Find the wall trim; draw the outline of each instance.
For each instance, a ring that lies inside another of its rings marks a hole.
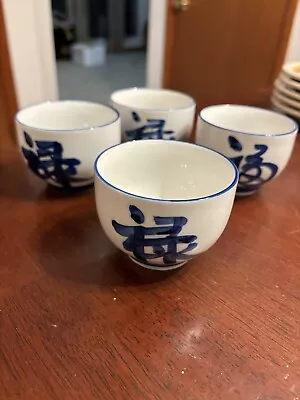
[[[146,68],[146,86],[153,88],[161,88],[163,85],[163,81],[165,58],[166,23],[167,17],[167,0],[150,0],[149,4],[148,35],[148,46]]]
[[[56,100],[58,97],[58,89],[52,25],[51,6],[50,0],[2,0],[3,9],[13,76],[18,104],[19,108],[35,103],[48,100]]]

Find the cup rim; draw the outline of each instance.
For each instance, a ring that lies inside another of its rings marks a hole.
[[[260,107],[243,105],[235,104],[229,104],[223,103],[225,104],[218,104],[212,105],[205,107],[201,110],[200,110],[198,114],[200,119],[209,125],[224,131],[241,134],[243,135],[263,137],[271,137],[273,138],[285,136],[293,134],[297,132],[299,128],[298,124],[291,118],[287,116],[273,110],[265,109]],[[242,108],[247,108],[264,111],[264,112],[281,116],[281,117],[290,121],[294,125],[293,129],[287,132],[274,135],[273,134],[255,133],[244,132],[238,130],[225,128],[219,125],[214,124],[203,117],[203,111],[212,108],[218,107],[220,106],[230,106]]]
[[[131,196],[136,198],[154,202],[169,203],[190,203],[209,199],[217,197],[224,194],[232,189],[238,182],[239,177],[239,173],[237,168],[235,164],[227,157],[221,153],[208,147],[192,143],[177,141],[172,141],[172,143],[177,143],[183,146],[189,146],[193,147],[196,146],[217,154],[226,160],[232,167],[234,171],[234,178],[232,182],[225,188],[215,193],[205,196],[196,198],[182,199],[158,199],[153,197],[149,197],[136,194],[119,188],[112,184],[102,177],[97,167],[98,160],[107,152],[118,146],[129,146],[136,142],[166,142],[166,140],[160,139],[146,139],[148,140],[134,141],[130,141],[114,145],[106,149],[99,154],[96,158],[94,165],[95,177],[101,180],[105,184],[111,188],[123,194]]]
[[[298,73],[294,71],[294,67],[300,67],[300,62],[298,61],[294,61],[296,62],[290,62],[283,65],[282,70],[283,72],[298,83],[300,83],[300,73]]]
[[[290,99],[294,100],[299,102],[300,98],[300,93],[294,90],[290,87],[289,87],[283,82],[282,83],[279,78],[275,80],[273,93],[274,95],[275,91],[279,92],[282,96],[289,96]]]
[[[51,100],[40,102],[35,103],[20,109],[16,113],[14,118],[16,122],[20,124],[21,126],[36,130],[43,132],[71,132],[92,131],[96,129],[108,126],[120,120],[120,112],[113,107],[109,105],[104,104],[90,101],[83,100],[67,99],[64,100]],[[41,128],[21,122],[18,115],[22,112],[41,105],[61,103],[68,103],[86,103],[104,107],[112,110],[116,113],[116,118],[110,122],[105,124],[97,125],[90,126],[86,128],[59,129],[55,129]]]
[[[295,80],[289,76],[283,71],[282,71],[279,76],[278,79],[284,83],[284,84],[288,85],[293,88],[297,90],[300,90],[300,82],[299,82]]]
[[[131,108],[134,110],[148,111],[155,112],[175,112],[179,110],[184,110],[189,109],[196,106],[196,102],[193,97],[187,94],[182,92],[169,89],[159,88],[137,87],[132,86],[134,87],[125,88],[114,91],[110,96],[110,100],[115,103],[122,106],[126,107]],[[169,92],[187,97],[191,100],[191,104],[187,106],[183,107],[175,107],[155,108],[151,108],[135,106],[130,106],[124,103],[125,102],[120,102],[113,99],[113,96],[119,93],[126,92],[137,91],[135,92],[142,91],[142,90],[146,91],[161,92]]]
[[[271,98],[271,102],[274,107],[280,111],[278,112],[283,112],[295,117],[296,118],[300,118],[300,111],[299,113],[294,109],[287,105],[283,104],[277,100],[273,95]]]

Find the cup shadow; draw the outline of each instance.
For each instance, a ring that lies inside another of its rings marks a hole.
[[[65,189],[59,188],[49,185],[40,178],[33,174],[22,160],[14,155],[14,157],[6,157],[0,160],[0,178],[2,183],[0,195],[3,197],[29,202],[55,200],[60,200],[66,198],[83,196],[90,192],[94,185],[90,185],[82,188],[70,189]],[[13,179],[9,179],[9,177],[13,177]]]
[[[38,259],[41,266],[51,275],[58,280],[67,280],[83,284],[93,284],[103,288],[110,287],[136,285],[142,285],[159,283],[169,278],[179,277],[186,271],[186,267],[175,270],[167,271],[155,271],[146,269],[139,266],[130,260],[128,256],[120,251],[109,241],[101,227],[95,210],[89,210],[73,216],[68,216],[49,227],[47,230],[38,227],[36,235],[33,239],[37,246]]]
[[[259,201],[262,197],[262,195],[261,190],[264,190],[262,189],[259,190],[251,194],[245,195],[236,194],[235,197],[234,201],[237,202],[245,202],[245,203],[253,200],[254,199],[259,199]]]

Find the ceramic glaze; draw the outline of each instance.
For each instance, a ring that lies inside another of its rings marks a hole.
[[[217,105],[204,108],[199,114],[197,126],[196,143],[203,145],[220,152],[232,160],[239,170],[240,176],[236,194],[244,195],[251,194],[260,189],[262,185],[276,177],[280,174],[285,167],[291,155],[298,130],[298,126],[292,119],[275,112],[254,107],[235,105]]]
[[[237,169],[231,161],[218,153],[206,148],[182,142],[161,140],[131,141],[111,148],[99,155],[95,163],[95,190],[98,215],[104,230],[115,245],[130,256],[133,260],[146,268],[164,270],[176,268],[182,265],[188,260],[211,247],[223,232],[229,218],[235,194],[238,177]]]
[[[80,101],[59,101],[43,103],[25,108],[17,113],[16,118],[18,142],[27,165],[35,174],[50,184],[58,187],[73,188],[87,186],[93,183],[93,167],[95,159],[100,152],[120,142],[121,138],[120,118],[117,111],[109,107],[99,104]]]
[[[118,90],[111,95],[111,103],[113,107],[119,111],[122,121],[122,141],[149,139],[157,139],[184,140],[188,139],[193,125],[195,110],[195,101],[188,95],[175,91],[159,89],[137,88]]]
[[[284,73],[290,78],[294,80],[298,83],[300,83],[300,62],[298,61],[299,62],[294,62],[288,63],[283,66],[283,73]]]

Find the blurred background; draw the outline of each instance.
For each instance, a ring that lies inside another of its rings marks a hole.
[[[52,14],[59,93],[62,99],[82,99],[103,102],[107,101],[111,92],[122,87],[145,86],[145,75],[148,17],[148,0],[131,0],[119,1],[116,5],[114,1],[104,0],[90,0],[86,1],[68,0],[52,0],[51,8]]]
[[[0,0],[0,114],[1,129],[13,132],[13,116],[17,109],[42,101],[60,99],[80,99],[108,103],[110,93],[117,89],[133,86],[163,87],[181,91],[194,97],[199,109],[210,104],[233,103],[273,107],[271,99],[275,96],[281,111],[300,118],[300,104],[291,103],[300,95],[300,77],[289,75],[278,79],[286,62],[300,61],[300,0],[43,0]],[[284,92],[294,100],[287,100],[280,95]],[[272,92],[277,81],[277,92]]]

